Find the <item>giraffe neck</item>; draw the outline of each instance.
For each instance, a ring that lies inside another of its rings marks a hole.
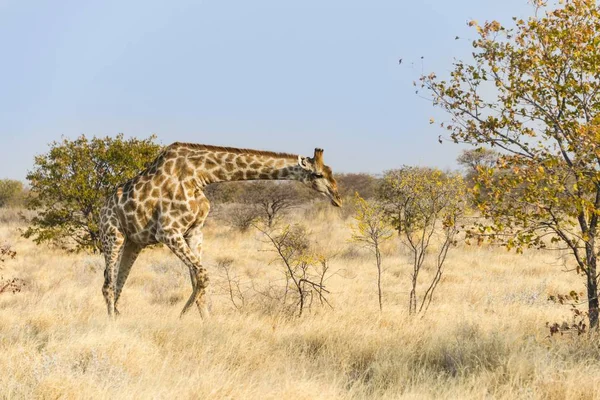
[[[170,159],[174,160],[173,173],[180,175],[193,175],[199,185],[203,186],[213,183],[231,181],[254,180],[302,180],[307,172],[298,165],[298,155],[240,149],[176,143],[170,146],[165,153],[166,157],[164,165],[169,165]],[[181,173],[183,168],[188,172]]]
[[[230,181],[261,180],[300,180],[303,176],[303,170],[298,164],[298,159],[296,155],[294,160],[291,158],[250,154],[246,155],[230,154],[217,154],[215,160],[217,164],[213,166],[209,157],[202,172],[207,176],[208,180],[207,184]],[[209,164],[212,168],[206,168]]]

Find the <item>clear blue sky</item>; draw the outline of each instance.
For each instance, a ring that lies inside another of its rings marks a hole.
[[[145,137],[155,132],[161,144],[182,141],[280,151],[310,155],[315,146],[325,148],[325,162],[340,172],[379,172],[406,164],[453,168],[460,148],[452,143],[437,144],[441,129],[428,123],[429,117],[445,118],[428,103],[415,95],[412,82],[421,72],[420,56],[425,69],[442,75],[450,70],[453,57],[464,58],[471,54],[470,40],[453,40],[457,36],[473,39],[474,33],[465,25],[468,20],[496,19],[509,24],[511,15],[527,16],[533,11],[526,0],[427,0],[419,1],[339,0],[81,1],[0,0],[0,178],[23,179],[33,164],[33,156],[47,151],[49,142],[79,135],[112,135],[122,132],[127,136]]]

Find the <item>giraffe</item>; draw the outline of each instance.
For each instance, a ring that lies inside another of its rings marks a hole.
[[[340,207],[342,203],[331,168],[323,164],[323,149],[316,148],[312,158],[292,154],[175,142],[164,149],[148,168],[120,186],[107,200],[100,213],[100,228],[102,245],[106,266],[102,291],[111,317],[119,314],[117,306],[124,284],[137,257],[145,246],[161,243],[167,246],[189,269],[192,286],[192,292],[181,312],[182,317],[195,302],[202,317],[209,317],[205,294],[209,281],[206,270],[201,263],[203,238],[202,229],[211,206],[202,189],[209,184],[227,181],[252,180],[298,180],[328,198],[334,206]]]

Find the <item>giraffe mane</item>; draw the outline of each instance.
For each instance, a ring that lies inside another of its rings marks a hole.
[[[272,156],[282,158],[298,159],[298,155],[288,153],[258,150],[242,148],[227,147],[221,146],[206,145],[202,144],[192,143],[175,142],[168,146],[167,149],[171,148],[184,147],[201,150],[224,152],[230,153],[241,154],[257,155],[266,156]]]

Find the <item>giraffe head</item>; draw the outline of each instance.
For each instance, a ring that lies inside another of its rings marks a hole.
[[[301,179],[303,183],[330,199],[332,204],[337,207],[341,207],[342,201],[338,191],[337,184],[334,178],[331,168],[323,163],[323,149],[316,148],[314,152],[314,158],[298,156],[298,163],[303,170],[304,174]]]

